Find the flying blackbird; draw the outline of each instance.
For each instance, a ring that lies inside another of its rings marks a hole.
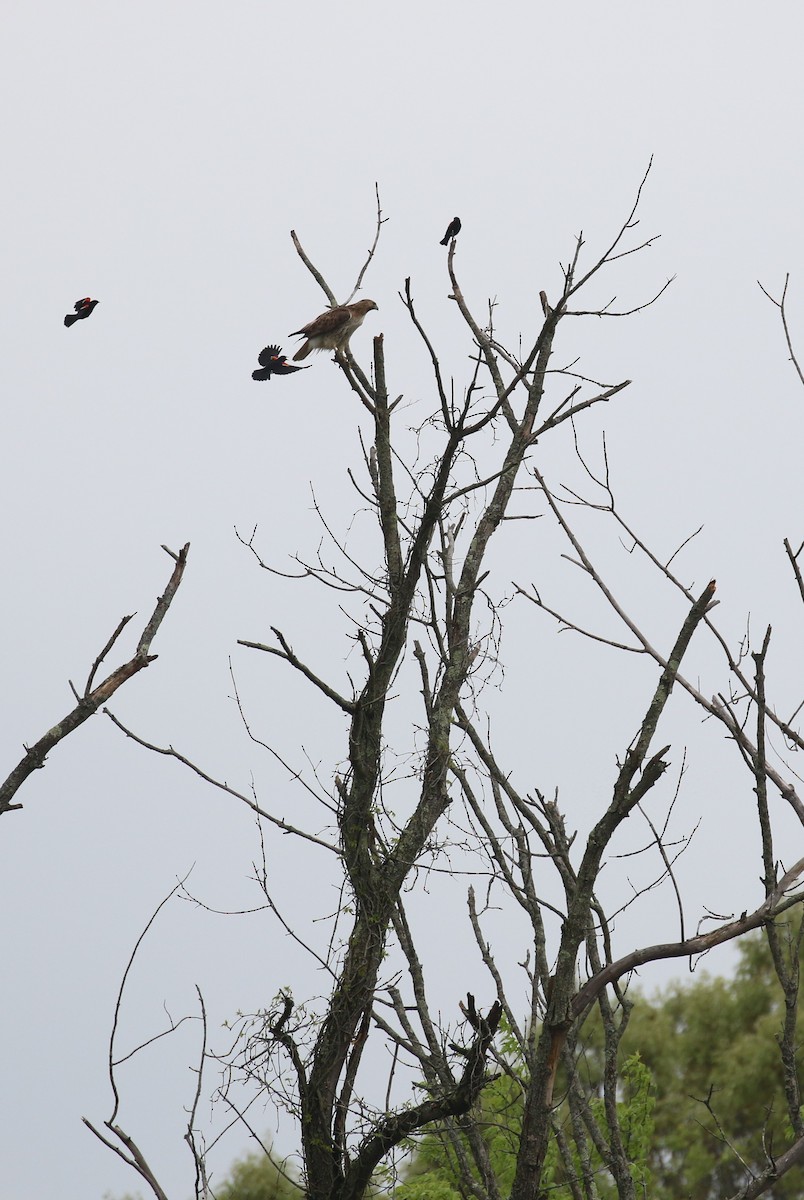
[[[67,314],[64,319],[64,325],[68,328],[73,325],[76,321],[84,319],[90,316],[94,308],[98,304],[98,300],[94,300],[87,297],[74,302],[75,313]]]
[[[281,353],[280,347],[276,345],[264,347],[258,357],[258,361],[263,369],[253,371],[252,378],[257,381],[269,381],[272,374],[291,374],[299,370],[308,368],[293,365],[287,362],[285,355]]]
[[[449,224],[443,239],[441,241],[439,245],[446,246],[450,240],[450,239],[455,238],[461,229],[461,219],[455,216]]]

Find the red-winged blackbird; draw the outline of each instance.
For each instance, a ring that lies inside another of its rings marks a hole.
[[[75,302],[74,306],[75,310],[75,314],[67,314],[64,319],[65,326],[69,328],[78,320],[85,319],[90,316],[94,308],[98,304],[98,300],[94,300],[87,297]]]
[[[253,371],[252,378],[257,381],[270,380],[271,374],[289,374],[308,368],[293,365],[287,362],[285,355],[281,353],[280,347],[276,345],[264,347],[257,358],[263,369]]]
[[[450,239],[455,238],[461,229],[461,221],[459,217],[454,217],[448,226],[443,239],[441,241],[439,245],[446,246],[450,240]]]

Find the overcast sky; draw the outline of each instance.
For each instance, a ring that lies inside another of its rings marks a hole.
[[[773,620],[779,642],[775,684],[793,708],[802,655],[782,537],[800,540],[804,394],[787,359],[777,316],[755,281],[778,293],[789,270],[792,332],[804,307],[800,53],[804,23],[799,4],[695,3],[432,3],[268,4],[29,0],[6,8],[0,58],[3,97],[2,380],[2,775],[71,705],[71,695],[123,613],[148,615],[172,568],[160,545],[193,544],[184,585],[155,643],[160,658],[119,694],[113,710],[144,737],[174,746],[279,812],[311,815],[285,773],[248,742],[233,702],[229,658],[255,728],[298,770],[312,763],[327,782],[344,756],[343,725],[276,662],[236,646],[237,637],[265,640],[278,624],[310,661],[343,682],[350,644],[332,597],[262,573],[234,536],[258,528],[260,550],[280,567],[296,552],[314,554],[321,536],[312,495],[345,533],[367,419],[326,354],[300,375],[259,385],[249,378],[259,350],[314,317],[325,304],[289,241],[294,228],[341,300],[348,295],[374,233],[376,181],[387,223],[362,292],[378,303],[352,347],[367,362],[373,332],[384,332],[391,394],[404,393],[412,425],[435,406],[426,366],[397,295],[406,276],[457,388],[466,385],[469,348],[449,293],[440,238],[454,213],[463,219],[455,266],[478,316],[495,296],[498,333],[513,346],[532,331],[539,289],[555,294],[578,232],[600,253],[628,211],[651,156],[639,231],[662,239],[638,259],[624,260],[589,299],[631,307],[677,277],[658,305],[628,321],[564,323],[559,356],[598,379],[635,381],[616,403],[589,416],[589,450],[605,430],[622,505],[666,555],[702,523],[706,526],[683,562],[686,582],[719,579],[719,618],[730,637]],[[4,1200],[95,1200],[138,1190],[138,1180],[80,1124],[109,1115],[106,1050],[116,991],[132,945],[157,903],[192,866],[191,889],[209,906],[242,910],[261,899],[249,879],[259,846],[248,810],[131,744],[100,715],[61,746],[18,796],[25,808],[2,819],[3,983],[1,1050],[6,1108],[0,1127],[0,1190]],[[611,652],[584,650],[582,674],[547,675],[557,635],[544,616],[513,604],[499,738],[510,749],[548,729],[537,763],[518,761],[522,787],[557,786],[581,829],[641,717],[651,671],[611,680]],[[214,918],[177,901],[162,914],[134,972],[122,1028],[127,1046],[193,1008],[196,981],[203,989],[216,1037],[226,1016],[263,1005],[285,984],[300,998],[323,988],[297,948],[263,917]],[[669,725],[691,756],[680,832],[703,816],[688,864],[692,916],[759,903],[759,862],[738,857],[752,836],[749,785],[727,761],[729,747],[678,704]],[[190,1197],[192,1166],[182,1139],[198,1033],[188,1026],[128,1070],[120,1121],[142,1144],[172,1198]],[[568,606],[586,604],[578,572],[542,553],[523,524],[494,560],[498,591],[534,580]],[[334,910],[337,893],[317,880],[320,862],[282,840],[271,847],[271,880],[300,929]],[[681,609],[652,581],[657,607],[639,609],[657,639],[673,637]],[[453,1006],[481,970],[441,962],[444,1003]],[[87,294],[101,301],[90,320],[65,330],[62,316]],[[256,1122],[289,1151],[296,1135],[268,1109]],[[219,1174],[248,1141],[235,1134],[213,1161]],[[636,606],[649,594],[621,562],[621,579]],[[702,658],[710,691],[724,684],[714,659]],[[647,930],[625,925],[623,951]]]

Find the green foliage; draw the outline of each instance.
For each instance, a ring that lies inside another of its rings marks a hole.
[[[483,1094],[478,1122],[500,1193],[509,1195],[514,1176],[522,1116],[522,1089],[516,1079],[503,1075],[488,1086]],[[650,1074],[637,1053],[625,1063],[622,1074],[624,1096],[618,1106],[618,1114],[634,1180],[638,1188],[651,1182],[647,1159],[653,1132],[652,1114],[654,1102]],[[422,1140],[404,1181],[396,1190],[395,1200],[462,1200],[454,1151],[445,1135],[429,1134]],[[549,1148],[541,1185],[553,1200],[573,1200],[557,1146],[554,1140]],[[591,1148],[591,1166],[601,1198],[613,1197],[615,1193],[599,1155]],[[593,1098],[591,1105],[596,1118],[605,1129],[605,1117],[602,1100]],[[575,1172],[580,1178],[584,1170],[576,1154],[573,1164]],[[567,1119],[563,1105],[555,1113],[559,1123]],[[461,1138],[462,1145],[467,1148],[466,1138]]]
[[[656,1100],[654,1080],[651,1072],[642,1060],[640,1053],[635,1051],[624,1063],[621,1074],[625,1096],[624,1102],[618,1105],[618,1115],[625,1149],[631,1168],[631,1175],[635,1185],[637,1194],[651,1195],[651,1172],[648,1164],[655,1133],[654,1111]]]
[[[729,1195],[747,1181],[734,1150],[758,1172],[767,1164],[762,1139],[779,1155],[787,1142],[790,1131],[783,1089],[778,1040],[784,1018],[784,998],[774,974],[766,941],[760,936],[744,941],[738,968],[732,980],[705,976],[688,986],[674,984],[652,1000],[638,1000],[622,1043],[626,1050],[638,1049],[655,1082],[657,1097],[655,1116],[655,1143],[651,1156],[656,1198],[683,1196],[701,1200],[714,1194]],[[801,1183],[793,1171],[768,1193],[776,1200],[792,1200],[801,1196]],[[798,1042],[804,1035],[804,1022],[800,1021]],[[735,1150],[725,1144],[724,1133]]]
[[[214,1186],[216,1200],[301,1200],[303,1193],[283,1176],[268,1156],[261,1154],[250,1154],[245,1157],[235,1161],[230,1170],[228,1178],[222,1183]]]
[[[758,1173],[766,1164],[762,1138],[779,1155],[790,1139],[778,1041],[786,1008],[764,935],[744,941],[736,974],[729,980],[702,975],[689,984],[674,983],[651,1000],[638,995],[622,1041],[617,1116],[636,1194],[656,1200],[701,1200],[738,1191],[748,1180],[737,1154]],[[477,1118],[501,1194],[509,1194],[518,1147],[522,1089],[515,1075],[523,1070],[514,1042],[503,1027],[502,1046],[513,1070],[485,1088]],[[413,1162],[396,1192],[397,1200],[462,1200],[455,1153],[443,1134],[429,1133],[419,1143]],[[602,1097],[603,1043],[600,1021],[592,1017],[582,1032],[583,1086],[593,1113],[605,1135],[606,1121]],[[553,1200],[570,1200],[571,1192],[557,1144],[552,1140],[541,1185]],[[601,1156],[589,1145],[589,1165],[601,1200],[612,1200],[617,1190]],[[572,1149],[573,1169],[579,1178],[583,1173],[565,1100],[555,1111],[555,1120]],[[800,1200],[802,1180],[792,1171],[766,1194],[774,1200]],[[560,1077],[555,1095],[565,1095],[567,1080]],[[804,1021],[800,1021],[798,1043],[804,1045]]]

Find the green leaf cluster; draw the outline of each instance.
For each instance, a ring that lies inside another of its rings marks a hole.
[[[767,1165],[766,1149],[779,1156],[791,1141],[791,1127],[784,1093],[779,1044],[786,1006],[763,935],[744,941],[737,969],[730,980],[701,974],[688,983],[674,983],[653,997],[637,996],[621,1044],[617,1116],[636,1194],[658,1200],[703,1200],[734,1193]],[[496,1080],[484,1090],[476,1118],[501,1195],[509,1194],[518,1147],[524,1075],[512,1041],[503,1039],[514,1073]],[[454,1142],[443,1132],[428,1132],[418,1144],[411,1165],[396,1192],[396,1200],[463,1200]],[[604,1051],[601,1023],[593,1017],[580,1033],[578,1068],[590,1107],[605,1136],[607,1129],[602,1087]],[[570,1200],[571,1191],[555,1139],[550,1148],[542,1183],[552,1200]],[[616,1189],[602,1156],[590,1145],[588,1165],[601,1200],[616,1196]],[[571,1121],[565,1099],[556,1109],[555,1120],[570,1147],[574,1171],[580,1179],[584,1170],[573,1142]],[[802,1189],[799,1173],[792,1171],[766,1194],[774,1200],[800,1200]],[[561,1074],[555,1095],[563,1096],[568,1081]],[[804,1045],[804,1021],[799,1022],[798,1044]],[[460,1141],[471,1160],[464,1134]]]
[[[234,1162],[225,1181],[214,1187],[216,1200],[300,1200],[304,1193],[281,1174],[278,1168],[266,1154],[251,1154]]]
[[[500,1194],[509,1195],[513,1181],[522,1117],[522,1085],[516,1078],[502,1076],[485,1088],[477,1120]],[[637,1053],[625,1062],[622,1072],[622,1100],[616,1105],[633,1178],[638,1191],[648,1187],[650,1179],[648,1156],[653,1139],[653,1114],[654,1098],[650,1074]],[[445,1133],[429,1133],[421,1142],[403,1183],[396,1189],[395,1200],[463,1200],[454,1145]],[[557,1146],[552,1142],[544,1168],[542,1187],[553,1200],[572,1200],[572,1194]],[[590,1146],[590,1165],[601,1200],[615,1196],[616,1192],[600,1155]],[[605,1115],[602,1099],[592,1096],[591,1106],[597,1120],[605,1130]],[[580,1179],[585,1169],[576,1153],[572,1158],[575,1175]],[[567,1118],[562,1104],[556,1111],[556,1120],[562,1124]],[[460,1140],[466,1159],[471,1158],[466,1137],[461,1135]],[[480,1182],[477,1171],[473,1171],[474,1180]]]
[[[656,1094],[654,1145],[650,1156],[657,1200],[681,1195],[696,1200],[735,1193],[749,1178],[739,1158],[756,1174],[767,1166],[766,1148],[778,1156],[790,1142],[791,1130],[784,1093],[779,1041],[785,1014],[784,996],[775,977],[766,940],[758,937],[744,941],[737,970],[732,979],[704,976],[689,985],[674,984],[651,1000],[638,1000],[623,1040],[625,1050],[638,1048],[652,1076]],[[777,1183],[769,1194],[776,1200],[798,1200],[803,1191],[795,1170]],[[804,1035],[804,1022],[799,1018],[798,1043]],[[804,1074],[799,1068],[799,1082],[804,1084]]]

